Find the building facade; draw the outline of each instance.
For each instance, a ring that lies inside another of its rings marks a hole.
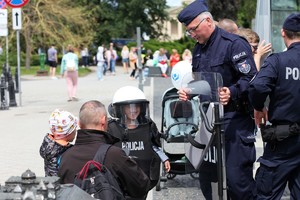
[[[170,41],[177,40],[183,37],[185,33],[184,29],[185,31],[184,25],[181,24],[177,19],[177,17],[180,12],[186,5],[190,4],[193,0],[181,0],[182,4],[181,2],[181,6],[171,7],[166,10],[169,16],[169,20],[165,21],[163,25],[163,31],[162,29],[163,36],[159,38],[161,39],[159,40],[166,41]]]

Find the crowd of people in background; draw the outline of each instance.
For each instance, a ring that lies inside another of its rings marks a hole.
[[[87,68],[90,66],[97,66],[97,76],[98,80],[103,81],[104,79],[103,77],[107,75],[116,75],[116,67],[117,63],[123,67],[123,74],[129,74],[129,79],[134,80],[138,78],[137,69],[139,68],[138,57],[138,49],[136,46],[128,47],[127,45],[123,45],[120,51],[118,53],[116,48],[114,47],[114,43],[110,43],[108,47],[103,44],[97,48],[96,54],[89,53],[88,48],[82,46],[79,48],[73,47],[73,52],[77,57],[77,61],[78,68]],[[181,52],[176,49],[171,49],[171,53],[166,49],[161,47],[154,51],[154,52],[150,49],[145,49],[143,46],[141,49],[141,62],[140,64],[142,68],[155,67],[160,67],[162,76],[166,78],[170,75],[172,69],[177,62],[184,60],[190,63],[192,62],[192,55],[191,50],[185,49]],[[56,70],[59,64],[63,64],[59,60],[58,51],[55,45],[53,43],[46,52],[47,56],[46,61],[50,69],[50,79],[59,79],[56,75]],[[68,47],[63,51],[63,55],[68,54]],[[43,51],[39,48],[39,54]]]
[[[126,45],[122,46],[118,53],[113,43],[110,43],[108,46],[102,45],[98,47],[95,55],[89,52],[87,47],[82,46],[78,49],[74,48],[74,52],[78,58],[78,66],[84,68],[92,65],[97,67],[97,76],[98,80],[103,81],[105,75],[116,75],[116,65],[117,63],[123,67],[123,74],[129,74],[129,79],[134,80],[138,78],[137,69],[139,68],[138,57],[138,48],[135,46],[129,47]],[[141,50],[141,62],[140,64],[143,69],[150,67],[159,67],[161,70],[161,76],[167,78],[171,73],[173,67],[180,61],[185,61],[192,63],[193,56],[190,49],[179,50],[174,48],[169,51],[166,49],[161,47],[154,51],[150,49],[145,49],[142,45]],[[223,29],[228,32],[236,34],[246,39],[251,47],[257,69],[259,70],[263,60],[272,50],[272,45],[264,40],[260,42],[258,34],[251,29],[247,28],[239,28],[233,20],[225,18],[218,21],[214,21],[215,25]],[[48,64],[50,68],[50,75],[51,79],[58,79],[55,75],[58,63],[57,52],[54,44],[47,51]]]

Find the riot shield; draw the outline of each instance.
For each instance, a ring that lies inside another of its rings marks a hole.
[[[162,176],[167,178],[166,186],[170,188],[178,185],[183,186],[186,190],[186,197],[191,198],[199,197],[201,199],[216,199],[221,196],[222,198],[226,196],[224,189],[226,185],[225,180],[225,160],[222,152],[224,147],[221,138],[221,129],[223,113],[223,107],[219,102],[219,90],[223,84],[220,74],[214,73],[194,73],[185,71],[184,73],[175,73],[172,77],[173,87],[166,90],[162,97],[162,111],[161,132],[163,135],[162,147],[164,151],[169,158],[171,165],[171,170],[167,173],[162,169]],[[182,89],[189,94],[189,100],[183,102],[179,97],[178,91]],[[194,196],[189,195],[193,192]],[[195,192],[197,189],[199,193]],[[160,188],[155,189],[160,190]]]
[[[185,145],[185,154],[188,160],[187,164],[191,163],[194,168],[199,171],[199,177],[200,187],[205,198],[208,199],[226,199],[226,180],[224,136],[222,133],[223,106],[219,102],[219,91],[223,85],[223,83],[221,75],[217,73],[205,72],[197,73],[186,74],[182,82],[182,89],[188,93],[190,97],[194,98],[197,97],[199,102],[200,119],[199,130],[194,134],[188,134],[188,141]],[[188,165],[185,169],[189,169]]]

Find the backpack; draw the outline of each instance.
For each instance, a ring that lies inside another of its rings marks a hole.
[[[93,198],[106,200],[123,200],[125,199],[122,191],[116,179],[106,167],[102,164],[105,158],[107,151],[111,146],[107,144],[101,144],[93,160],[88,161],[84,166],[79,173],[76,174],[75,180],[74,184],[81,188],[83,190],[90,194]]]
[[[66,60],[66,71],[75,71],[75,68],[76,64],[74,58],[68,57]]]

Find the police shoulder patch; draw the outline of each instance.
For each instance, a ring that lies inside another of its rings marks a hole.
[[[242,58],[247,56],[246,52],[244,51],[241,52],[233,56],[233,60],[236,61]]]
[[[251,67],[249,63],[248,64],[247,60],[244,60],[244,61],[237,64],[237,66],[240,72],[246,74],[250,72]]]

